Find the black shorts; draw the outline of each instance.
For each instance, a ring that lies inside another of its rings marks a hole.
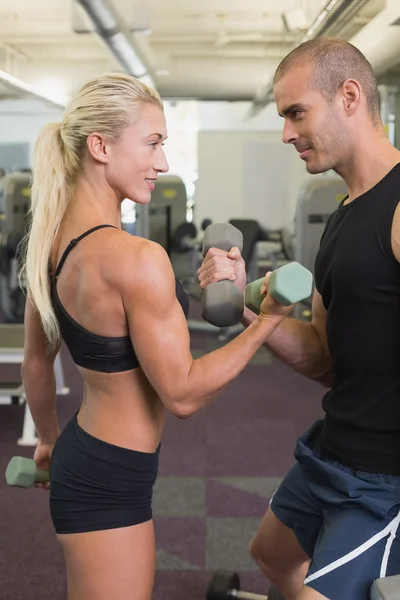
[[[55,445],[52,455],[50,471],[50,513],[57,534],[77,533],[131,526],[145,522],[152,519],[152,493],[158,470],[159,446],[154,454],[123,448],[101,440],[84,431],[79,425],[76,414],[62,432]]]

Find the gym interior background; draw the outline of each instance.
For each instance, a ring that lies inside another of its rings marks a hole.
[[[91,77],[106,71],[125,71],[143,78],[158,89],[165,103],[169,137],[165,148],[170,167],[169,174],[160,178],[148,209],[136,210],[130,201],[123,204],[123,227],[133,235],[144,235],[165,245],[177,275],[188,290],[192,300],[189,324],[194,358],[225,343],[240,331],[240,327],[216,328],[201,320],[200,293],[196,278],[204,229],[209,222],[231,222],[244,232],[244,254],[250,280],[294,259],[311,269],[325,221],[345,192],[343,184],[331,173],[310,177],[295,152],[281,142],[282,123],[271,97],[271,78],[278,63],[297,43],[320,36],[336,36],[351,41],[368,57],[379,79],[382,118],[391,142],[399,148],[400,138],[395,126],[400,114],[400,2],[394,0],[216,0],[211,3],[196,0],[47,0],[0,0],[0,232],[0,466],[3,471],[12,455],[32,457],[35,437],[20,378],[20,365],[23,354],[23,299],[16,280],[15,252],[23,232],[28,201],[33,143],[44,123],[60,119],[69,95]],[[158,552],[155,600],[205,599],[206,584],[213,572],[221,568],[239,572],[243,588],[266,593],[268,586],[248,555],[248,544],[276,486],[292,464],[295,439],[319,414],[323,388],[294,374],[262,348],[239,378],[210,406],[185,422],[169,417],[162,445],[160,475],[155,489],[154,508]],[[9,488],[0,477],[0,595],[3,600],[63,600],[66,596],[65,572],[62,555],[50,523],[47,494],[35,489]],[[62,349],[57,365],[59,415],[62,427],[79,406],[82,391],[79,377],[66,348]],[[297,318],[310,318],[308,300],[295,309]]]

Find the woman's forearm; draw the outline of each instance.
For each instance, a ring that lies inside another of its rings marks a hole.
[[[178,387],[180,391],[170,403],[174,414],[185,417],[190,416],[211,402],[221,390],[233,381],[243,370],[257,351],[277,327],[281,319],[273,317],[258,317],[247,329],[226,345],[198,359],[194,360],[185,383]]]
[[[40,361],[32,361],[30,362],[24,362],[21,369],[22,377],[27,401],[40,441],[47,444],[54,444],[59,434],[59,427],[57,414],[56,397],[56,382],[54,370],[48,363],[44,363]]]

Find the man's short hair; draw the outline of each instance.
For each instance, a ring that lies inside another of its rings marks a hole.
[[[380,113],[380,99],[375,75],[371,65],[364,55],[353,45],[341,39],[329,38],[318,38],[303,43],[290,52],[280,63],[275,73],[273,81],[274,85],[290,70],[294,67],[310,64],[314,65],[313,75],[311,83],[325,98],[328,102],[332,103],[340,87],[346,80],[351,79],[358,81],[366,98],[367,106],[372,118],[376,120]]]

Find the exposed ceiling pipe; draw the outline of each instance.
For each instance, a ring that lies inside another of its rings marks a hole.
[[[377,76],[381,75],[400,62],[400,4],[399,0],[387,0],[385,8],[361,30],[349,41],[360,50],[364,54],[371,64]]]
[[[307,31],[293,47],[293,49],[302,43],[309,40],[328,35],[333,31],[337,32],[337,24],[346,22],[348,16],[353,15],[363,7],[369,0],[330,0],[323,10],[321,11]],[[261,86],[254,98],[249,117],[252,117],[256,115],[273,100],[273,87],[272,80],[268,80],[265,84]]]
[[[139,45],[135,39],[135,34],[130,32],[124,25],[115,10],[110,0],[75,0],[80,4],[92,21],[98,34],[122,66],[126,72],[138,78],[146,78],[146,82],[155,87],[155,77],[150,65],[143,54]]]

